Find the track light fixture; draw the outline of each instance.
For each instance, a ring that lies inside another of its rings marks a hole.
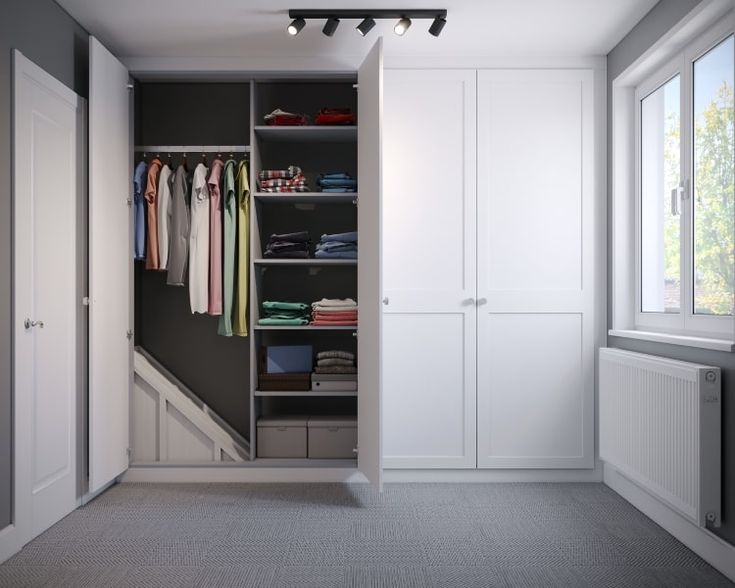
[[[376,25],[375,20],[369,16],[364,18],[356,28],[356,30],[361,34],[359,35],[364,36]]]
[[[446,20],[441,17],[436,17],[432,23],[429,29],[429,33],[435,37],[438,37],[441,33],[443,29],[446,24]]]
[[[330,37],[334,34],[339,24],[340,20],[334,17],[329,17],[326,21],[322,30],[323,34]]]
[[[397,23],[394,27],[394,31],[397,35],[402,36],[408,29],[412,23],[410,18],[402,17]]]
[[[431,35],[438,37],[446,24],[447,9],[441,9],[328,9],[290,9],[289,18],[293,19],[287,30],[290,35],[296,35],[304,28],[307,19],[325,20],[322,31],[325,36],[333,36],[341,20],[346,19],[360,20],[356,29],[361,36],[365,36],[376,26],[376,19],[399,19],[394,26],[394,32],[402,37],[412,24],[412,20],[419,19],[429,19],[433,21],[428,31]]]
[[[296,17],[290,24],[287,29],[288,33],[292,36],[297,35],[304,27],[306,23],[303,17]]]

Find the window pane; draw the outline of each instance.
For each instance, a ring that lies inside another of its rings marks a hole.
[[[733,205],[733,181],[735,152],[733,146],[733,79],[735,74],[734,37],[730,37],[694,62],[694,129],[694,183],[693,187],[694,201],[694,267],[694,313],[713,315],[731,315],[733,311],[733,274],[735,263],[733,256],[735,225]]]
[[[671,213],[671,191],[679,185],[680,179],[680,79],[679,74],[641,101],[641,308],[642,312],[655,312],[676,313],[680,312],[680,216]]]

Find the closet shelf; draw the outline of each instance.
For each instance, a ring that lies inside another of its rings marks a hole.
[[[295,467],[309,467],[332,468],[348,468],[352,469],[357,467],[357,459],[326,459],[304,458],[255,458],[252,463],[257,466]]]
[[[290,331],[357,331],[357,326],[322,326],[300,325],[295,326],[289,325],[255,325],[253,329],[258,330]]]
[[[255,193],[254,196],[257,201],[264,203],[297,204],[307,204],[338,203],[353,204],[358,198],[358,193],[337,193],[306,192],[302,193],[287,194],[279,193]]]
[[[257,391],[253,392],[255,396],[268,397],[333,397],[357,397],[357,391],[279,391]]]
[[[264,266],[350,266],[357,266],[357,259],[322,259],[318,258],[296,259],[279,259],[255,259],[253,264]]]
[[[254,126],[254,133],[264,140],[275,142],[281,141],[288,142],[355,142],[357,139],[357,126],[263,126]]]

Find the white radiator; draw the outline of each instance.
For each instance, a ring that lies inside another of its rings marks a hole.
[[[720,526],[721,502],[721,377],[719,368],[689,363],[615,349],[602,348],[599,357],[599,422],[601,459],[666,503],[699,526]]]

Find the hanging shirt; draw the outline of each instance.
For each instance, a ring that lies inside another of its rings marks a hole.
[[[243,160],[238,163],[237,179],[237,208],[238,212],[237,227],[237,282],[233,326],[234,335],[243,336],[248,336],[247,310],[249,295],[248,289],[249,265],[249,197],[250,193],[247,166],[247,162]]]
[[[200,162],[194,172],[191,196],[191,225],[189,241],[189,290],[190,304],[192,313],[206,313],[208,309],[209,261],[209,253],[210,201],[207,180],[207,167]]]
[[[134,186],[134,260],[145,260],[145,225],[146,221],[145,214],[145,209],[144,186],[147,176],[147,164],[144,160],[137,164],[134,174],[133,184]]]
[[[216,159],[212,164],[208,182],[210,201],[210,220],[209,279],[209,291],[208,314],[213,315],[221,315],[223,310],[222,289],[222,204],[220,187],[222,172],[224,164],[220,159]]]
[[[166,270],[168,266],[171,216],[171,183],[172,169],[167,165],[163,165],[160,171],[157,195],[157,218],[159,257],[158,270]]]
[[[145,197],[147,204],[147,230],[146,269],[158,270],[159,264],[158,236],[157,217],[157,194],[158,182],[161,166],[161,161],[156,157],[150,164],[148,169],[147,186],[145,193]]]
[[[223,313],[219,318],[218,334],[226,336],[232,336],[232,318],[234,291],[235,256],[236,248],[237,199],[236,192],[235,175],[236,161],[228,160],[224,165],[223,194],[223,206],[224,212],[223,235]]]
[[[190,209],[188,199],[191,187],[191,178],[184,165],[179,165],[174,175],[172,184],[170,238],[167,285],[183,286],[187,267],[190,226]]]

